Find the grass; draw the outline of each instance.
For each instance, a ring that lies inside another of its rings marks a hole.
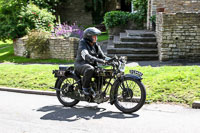
[[[73,61],[74,60],[69,61],[65,60],[53,59],[32,59],[23,57],[15,56],[14,55],[14,49],[12,43],[12,41],[7,41],[7,43],[0,42],[0,48],[3,48],[1,49],[0,50],[0,63],[5,62],[20,63],[72,63]]]
[[[5,42],[0,41],[0,49],[11,45],[12,43],[12,41],[10,40],[8,40]]]
[[[108,33],[106,32],[102,32],[102,34],[98,36],[98,42],[106,40],[108,40]]]
[[[181,103],[191,105],[194,100],[200,100],[200,67],[198,66],[165,66],[163,67],[137,67],[136,69],[144,73],[143,79],[142,83],[143,82],[147,90],[147,100],[151,102],[170,102]],[[129,67],[128,69],[133,69]]]
[[[131,69],[135,69],[140,71],[144,74],[142,82],[143,82],[146,88],[147,92],[147,101],[152,102],[168,102],[181,103],[191,105],[194,100],[200,100],[200,75],[199,77],[200,70],[200,66],[171,66],[157,67],[153,67],[148,66],[148,67],[126,67],[126,74]],[[52,70],[57,69],[59,65],[22,65],[4,64],[0,64],[0,86],[12,87],[28,89],[44,90],[48,90],[48,88],[54,86],[55,80],[56,80],[52,74]]]
[[[56,65],[23,65],[5,64],[1,64],[0,67],[0,86],[12,87],[28,89],[41,90],[48,90],[48,88],[54,86],[55,80],[55,79],[52,73],[52,70],[58,68],[58,66]]]

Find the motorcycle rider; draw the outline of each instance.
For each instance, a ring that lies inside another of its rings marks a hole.
[[[95,93],[94,91],[90,86],[91,79],[94,73],[94,66],[96,66],[98,62],[99,63],[105,64],[107,59],[108,61],[110,58],[106,56],[105,56],[100,47],[97,43],[97,35],[100,35],[101,33],[102,32],[98,29],[94,27],[90,27],[90,28],[85,29],[83,35],[83,39],[80,40],[75,63],[75,71],[79,73],[81,75],[83,75],[82,81],[82,85],[83,93],[86,95],[90,95],[89,90],[93,92],[94,95]]]

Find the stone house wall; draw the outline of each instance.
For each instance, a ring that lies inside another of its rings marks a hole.
[[[56,38],[50,38],[49,41],[48,49],[43,53],[39,53],[32,51],[30,53],[30,58],[37,59],[55,59],[70,60],[74,60],[76,56],[76,53],[78,48],[79,40],[78,38],[70,37],[66,39]],[[27,39],[19,38],[14,44],[14,54],[17,56],[21,56],[25,57],[26,55],[26,51],[27,51],[25,46],[26,40]]]
[[[148,0],[148,11],[147,15],[148,13],[147,20],[147,29],[151,29],[151,22],[149,20],[150,17],[154,15],[156,15],[156,9],[159,8],[165,8],[165,13],[174,13],[185,12],[183,13],[190,12],[200,12],[200,0]]]
[[[157,38],[159,54],[159,61],[175,60],[200,61],[200,13],[164,13],[160,12],[158,13],[157,14],[157,23],[156,21],[157,28],[156,35],[157,33]]]
[[[59,13],[61,20],[61,22],[73,23],[76,22],[79,24],[84,25],[91,25],[92,23],[92,16],[91,11],[86,11],[85,8],[85,0],[71,0],[68,2],[66,2],[59,6],[57,10],[57,16]]]
[[[56,10],[56,15],[61,17],[60,18],[62,23],[66,22],[68,23],[72,23],[76,22],[77,24],[84,25],[91,25],[93,24],[92,11],[86,11],[87,9],[85,8],[87,4],[92,2],[92,0],[69,0],[71,1],[67,1],[61,5],[58,6]],[[105,3],[104,7],[106,12],[114,10],[116,10],[116,8],[117,0],[106,0]]]

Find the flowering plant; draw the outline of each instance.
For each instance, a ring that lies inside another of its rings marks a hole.
[[[60,24],[55,27],[54,28],[54,32],[56,33],[53,33],[53,36],[62,36],[66,38],[67,37],[75,37],[82,38],[83,36],[83,29],[84,28],[80,27],[74,23],[73,25],[61,24]]]

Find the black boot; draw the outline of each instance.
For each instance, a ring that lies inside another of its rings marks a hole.
[[[93,88],[90,88],[91,92],[92,92],[92,96],[95,97],[96,97],[96,94]]]

